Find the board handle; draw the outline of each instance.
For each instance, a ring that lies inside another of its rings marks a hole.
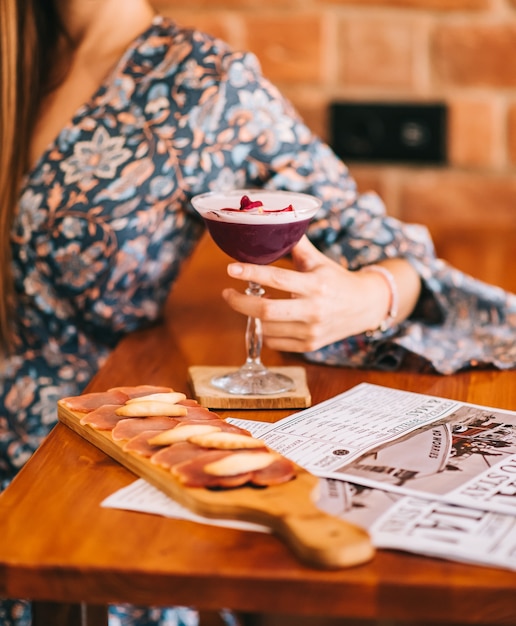
[[[312,511],[299,512],[279,518],[285,529],[285,533],[280,533],[300,558],[311,565],[332,569],[355,566],[369,561],[373,558],[375,551],[368,533],[364,530],[350,523],[328,515],[314,507]]]
[[[287,499],[272,490],[265,496],[268,501],[267,509],[272,515],[268,521],[269,526],[280,536],[303,561],[312,566],[329,569],[335,569],[359,565],[369,561],[375,556],[375,550],[367,531],[355,525],[328,514],[318,508],[310,498],[295,495],[290,493]]]

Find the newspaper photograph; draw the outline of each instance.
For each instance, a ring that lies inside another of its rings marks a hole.
[[[460,562],[516,570],[516,517],[507,515],[463,507],[441,502],[401,495],[333,479],[321,479],[319,504],[322,509],[369,531],[374,546],[378,548],[393,549]]]
[[[227,419],[245,427],[271,447],[317,476],[342,480],[399,494],[445,502],[456,505],[512,515],[516,513],[516,412],[475,405],[364,383],[332,399],[283,419],[274,424]]]

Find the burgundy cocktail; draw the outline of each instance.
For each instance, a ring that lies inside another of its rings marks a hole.
[[[221,249],[237,261],[263,265],[273,262],[288,253],[304,234],[313,216],[321,205],[320,200],[310,195],[295,192],[264,190],[242,190],[224,192],[211,192],[195,196],[191,203],[203,218],[212,238]],[[259,395],[281,393],[293,388],[294,383],[289,377],[269,371],[261,362],[260,355],[262,342],[261,323],[259,319],[249,318],[246,333],[247,361],[239,370],[213,379],[212,384],[232,394],[245,395],[254,394]],[[251,282],[245,293],[249,295],[261,296],[264,292],[260,285]]]
[[[258,264],[268,264],[287,254],[303,235],[310,221],[310,218],[296,221],[279,221],[273,216],[269,217],[270,221],[257,223],[257,219],[251,220],[247,223],[239,223],[229,219],[220,217],[220,211],[211,215],[208,211],[204,218],[211,236],[220,248],[230,256],[239,261]]]

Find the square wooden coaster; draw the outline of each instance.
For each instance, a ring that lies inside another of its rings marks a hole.
[[[229,366],[191,366],[188,371],[191,385],[193,390],[195,399],[204,407],[216,409],[257,409],[306,408],[311,406],[311,397],[306,380],[306,373],[303,367],[288,366],[282,367],[270,367],[271,370],[288,376],[294,380],[295,385],[294,389],[280,394],[268,395],[237,395],[229,394],[213,386],[210,381],[215,376],[221,375],[238,368]]]

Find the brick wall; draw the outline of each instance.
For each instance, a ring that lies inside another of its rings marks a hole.
[[[444,100],[449,106],[448,166],[437,167],[349,164],[361,189],[376,189],[385,200],[389,213],[408,221],[425,222],[433,233],[438,253],[471,274],[516,290],[516,117],[516,0],[188,0],[155,0],[156,9],[185,25],[193,25],[223,38],[237,48],[252,50],[260,59],[265,74],[291,99],[312,129],[328,140],[327,109],[331,100],[420,101]]]

